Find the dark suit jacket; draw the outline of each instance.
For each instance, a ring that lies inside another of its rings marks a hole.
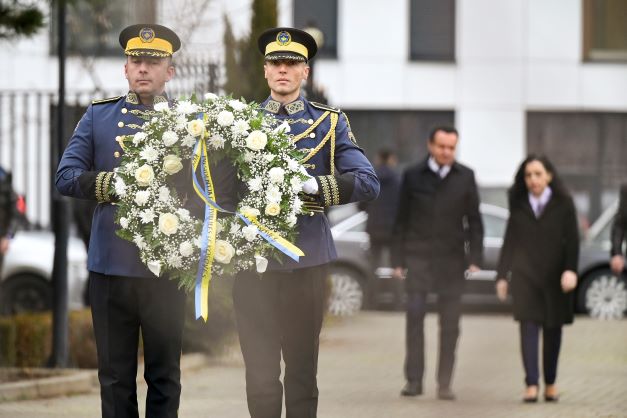
[[[399,202],[399,208],[395,226],[395,238],[394,265],[408,267],[406,285],[407,291],[434,291],[439,293],[460,294],[464,287],[464,272],[469,264],[481,265],[483,246],[483,227],[479,209],[479,198],[473,171],[464,165],[455,162],[447,176],[443,180],[430,169],[426,159],[418,164],[406,170],[403,176]]]
[[[561,275],[566,270],[577,271],[579,248],[578,228],[575,207],[571,197],[554,192],[542,214],[536,219],[527,197],[510,203],[510,213],[498,267],[498,278],[510,277],[514,316],[518,320],[531,320],[553,328],[573,321],[573,292],[563,293],[561,286]]]
[[[620,190],[619,207],[614,219],[611,232],[611,256],[620,255],[623,253],[622,248],[623,242],[625,238],[625,232],[627,229],[627,185],[623,185]]]

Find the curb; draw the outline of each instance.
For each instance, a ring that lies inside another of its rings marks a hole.
[[[0,402],[16,401],[23,400],[64,396],[90,392],[99,386],[97,370],[65,369],[33,369],[38,373],[45,375],[54,374],[54,376],[37,378],[7,383],[0,383]],[[196,353],[192,353],[181,356],[181,373],[200,369],[209,363],[208,359],[204,354]],[[143,371],[143,364],[138,367],[137,383],[144,384]]]

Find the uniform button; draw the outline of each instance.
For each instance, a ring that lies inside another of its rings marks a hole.
[[[119,123],[118,121],[118,127],[120,127],[120,128],[124,127],[124,122],[120,121]]]
[[[313,133],[310,133],[309,137],[311,138],[315,138],[316,136],[316,134],[312,132]]]
[[[125,114],[128,112],[128,109],[124,108],[122,108],[121,111],[124,115]]]
[[[116,151],[114,153],[114,157],[117,158],[121,157],[120,156],[120,152]]]
[[[116,142],[119,142],[122,138],[122,137],[118,135],[118,136],[115,137]]]
[[[306,122],[311,125],[314,123],[313,119],[310,119]]]

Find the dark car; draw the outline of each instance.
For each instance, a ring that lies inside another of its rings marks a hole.
[[[368,251],[370,241],[364,227],[368,216],[365,212],[357,212],[334,224],[332,230],[338,253],[338,259],[331,265],[331,278],[332,288],[329,306],[331,313],[341,315],[349,315],[364,307],[377,308],[402,308],[404,294],[402,282],[392,278],[392,267],[381,266],[373,273],[370,265]],[[617,209],[615,204],[605,212],[590,229],[586,237],[582,242],[579,269],[579,283],[576,292],[576,311],[600,318],[621,318],[627,309],[627,282],[624,275],[618,278],[611,274],[609,267],[609,232],[613,215]],[[493,289],[497,263],[509,213],[506,209],[493,205],[481,204],[480,208],[484,225],[484,263],[480,272],[467,274],[466,290],[462,300],[465,305],[500,306]]]

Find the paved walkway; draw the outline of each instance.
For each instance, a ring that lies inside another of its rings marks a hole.
[[[573,326],[565,327],[558,382],[562,395],[559,403],[527,405],[520,402],[523,386],[523,374],[519,355],[517,326],[508,315],[466,315],[463,320],[454,388],[458,396],[456,403],[435,400],[435,367],[437,339],[437,317],[431,314],[427,318],[427,370],[425,395],[415,398],[401,398],[398,393],[403,384],[402,367],[404,352],[404,316],[400,313],[365,312],[324,328],[319,366],[320,405],[318,415],[322,418],[453,417],[476,418],[503,417],[512,418],[521,417],[608,418],[627,417],[627,321],[601,322],[579,317]],[[234,350],[231,355],[208,367],[185,375],[180,413],[181,418],[209,417],[240,418],[248,417],[244,397],[244,374],[238,351]],[[0,404],[0,417],[47,417],[79,418],[99,416],[99,400],[97,390],[90,394],[64,398]],[[145,387],[141,387],[140,405],[145,401]]]

